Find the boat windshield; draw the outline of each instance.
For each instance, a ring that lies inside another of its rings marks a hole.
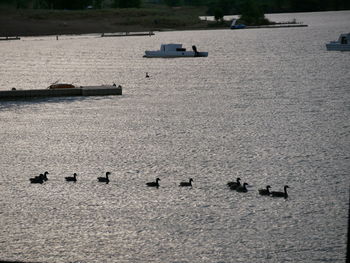
[[[348,42],[346,37],[344,36],[342,36],[341,39],[341,44],[347,44]]]

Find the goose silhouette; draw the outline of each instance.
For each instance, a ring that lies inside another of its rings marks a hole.
[[[281,197],[286,198],[288,197],[287,188],[289,188],[288,184],[287,186],[286,184],[284,187],[284,192],[276,191],[272,191],[271,194],[272,197]]]
[[[43,180],[46,181],[48,180],[47,174],[49,174],[46,170],[43,175]]]
[[[244,184],[236,188],[236,191],[239,192],[247,192],[248,191],[246,187],[248,184],[249,183],[242,183]]]
[[[189,187],[187,186],[192,187],[192,185],[193,179],[191,178],[190,177],[189,182],[180,182],[179,186],[182,187]]]
[[[267,184],[266,189],[259,189],[258,191],[260,195],[270,195],[269,187],[270,189],[271,187],[272,186],[268,185]]]
[[[230,188],[231,190],[235,190],[240,186],[241,186],[240,180],[242,180],[238,177],[236,180],[236,182],[232,181],[233,182],[228,182],[227,184]]]
[[[44,183],[44,176],[45,175],[41,174],[40,175],[29,179],[32,184],[40,184]]]
[[[74,172],[73,176],[65,177],[65,180],[69,182],[75,182],[78,180],[76,178],[77,174],[75,173]]]
[[[160,179],[158,178],[156,178],[155,182],[147,182],[146,185],[150,187],[157,187],[158,188],[159,187],[159,183]]]
[[[38,175],[40,176],[36,176],[29,179],[30,180],[35,179],[39,179],[39,178],[43,179],[44,175],[42,174]]]
[[[106,182],[104,183],[108,184],[110,180],[109,179],[110,172],[106,172],[106,176],[104,177],[100,177],[96,178],[98,179],[98,182]]]

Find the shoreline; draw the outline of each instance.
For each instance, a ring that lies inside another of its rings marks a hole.
[[[308,25],[300,25],[289,24],[285,25],[269,25],[251,26],[247,26],[241,29],[233,29],[229,27],[212,27],[206,28],[184,29],[162,29],[147,31],[126,31],[104,32],[91,32],[87,31],[81,32],[74,32],[55,34],[43,33],[31,34],[19,35],[15,34],[9,35],[0,35],[0,42],[19,40],[23,37],[56,37],[57,41],[62,36],[74,36],[95,35],[98,37],[104,38],[123,37],[142,36],[146,36],[150,37],[156,35],[156,33],[164,32],[181,31],[198,31],[209,30],[207,31],[216,30],[230,30],[239,31],[243,30],[252,29],[266,29],[289,28],[295,28],[308,27]]]
[[[19,40],[23,37],[56,37],[58,41],[60,36],[75,36],[92,35],[96,35],[101,38],[122,37],[142,36],[146,36],[150,37],[155,35],[160,32],[184,31],[223,30],[236,30],[259,29],[293,28],[309,27],[305,24],[278,24],[265,25],[253,26],[246,26],[245,28],[237,29],[230,28],[230,26],[218,26],[216,27],[212,26],[208,27],[186,28],[161,28],[150,30],[144,29],[126,30],[123,28],[118,31],[97,31],[85,29],[83,30],[65,31],[61,31],[53,33],[47,33],[47,31],[41,31],[31,30],[31,32],[35,31],[35,33],[15,34],[13,31],[12,34],[1,35],[0,31],[0,41],[8,41]]]
[[[33,36],[67,35],[72,34],[80,35],[83,34],[94,34],[128,32],[139,32],[185,30],[210,29],[214,28],[225,28],[221,25],[217,25],[211,21],[200,21],[199,16],[206,10],[190,8],[175,10],[167,8],[162,8],[154,9],[150,8],[121,10],[117,9],[85,10],[71,11],[73,10],[43,10],[31,9],[21,10],[0,8],[0,37]]]
[[[159,9],[119,10],[108,9],[104,10],[82,10],[78,11],[58,10],[19,10],[11,9],[9,10],[0,8],[0,38],[28,37],[45,36],[76,35],[95,34],[120,34],[148,32],[182,31],[197,30],[217,30],[230,29],[230,21],[225,21],[219,24],[215,21],[198,19],[205,10],[188,8],[176,10],[168,9]],[[282,27],[278,22],[276,25],[252,26],[247,26],[247,28],[273,28]],[[284,27],[296,27],[295,23]]]

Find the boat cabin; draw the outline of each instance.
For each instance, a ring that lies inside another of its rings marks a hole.
[[[342,44],[348,44],[350,41],[349,36],[350,38],[350,34],[341,34],[340,37],[340,41],[338,41]]]
[[[182,47],[182,44],[161,44],[161,48],[160,50],[164,52],[171,51],[186,51],[186,49]]]
[[[182,44],[177,44],[171,43],[169,44],[161,44],[160,49],[161,50],[151,51],[146,50],[145,53],[144,57],[162,57],[166,58],[175,57],[206,57],[208,56],[208,52],[198,52],[196,46],[192,45],[192,50],[185,50],[187,49],[182,47]]]
[[[328,43],[326,43],[326,46],[327,50],[332,51],[332,50],[339,51],[350,51],[350,33],[341,34],[340,35],[337,41],[331,41]]]

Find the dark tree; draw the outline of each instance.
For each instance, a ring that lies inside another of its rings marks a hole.
[[[256,3],[252,0],[248,0],[244,2],[243,2],[241,6],[240,7],[240,13],[241,15],[239,21],[247,25],[255,25],[268,24],[269,22],[265,17],[262,8]]]
[[[214,11],[214,17],[217,22],[222,21],[223,21],[223,18],[224,14],[222,9],[220,8],[216,8]]]
[[[177,6],[181,6],[183,4],[182,0],[164,0],[164,3],[168,6],[174,7]]]
[[[141,5],[141,0],[114,0],[114,7],[119,8],[139,8]]]

